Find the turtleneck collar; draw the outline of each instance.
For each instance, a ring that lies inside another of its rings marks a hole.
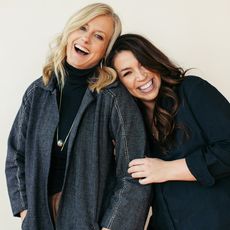
[[[97,66],[91,67],[93,68],[85,69],[78,69],[74,67],[65,61],[64,66],[65,70],[67,74],[66,79],[66,83],[73,84],[79,84],[83,85],[88,84],[88,79],[92,77],[96,70]]]

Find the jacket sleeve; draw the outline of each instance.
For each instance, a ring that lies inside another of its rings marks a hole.
[[[127,172],[129,163],[132,159],[139,158],[143,158],[146,144],[146,139],[143,121],[139,109],[131,96],[125,91],[125,93],[115,98],[111,117],[111,128],[116,144],[115,143],[116,163],[116,173],[117,181],[113,195],[110,201],[110,205],[106,211],[101,224],[104,227],[114,230],[138,230],[143,229],[150,205],[151,187],[150,185],[143,186],[139,184],[138,180],[132,178]]]
[[[25,147],[26,135],[28,119],[29,109],[29,105],[26,94],[25,94],[20,108],[18,112],[12,127],[10,133],[8,140],[7,156],[6,160],[5,169],[7,183],[11,206],[14,216],[19,216],[21,211],[27,209],[27,202],[25,180]]]
[[[218,90],[207,82],[199,78],[191,77],[191,78],[185,88],[185,94],[187,98],[187,102],[194,117],[206,141],[206,145],[199,148],[187,156],[186,160],[188,167],[193,175],[195,176],[198,182],[205,186],[213,186],[216,180],[223,177],[230,176],[230,104]]]

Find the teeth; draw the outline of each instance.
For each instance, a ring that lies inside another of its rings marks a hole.
[[[75,46],[75,48],[79,49],[79,50],[84,52],[88,54],[89,54],[89,50],[87,50],[87,49],[83,47],[78,44],[73,45]]]
[[[140,90],[145,90],[146,89],[152,85],[152,80],[149,81],[149,82],[144,85],[138,88],[142,89]]]

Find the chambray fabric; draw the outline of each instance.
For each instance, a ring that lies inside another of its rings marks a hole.
[[[78,112],[75,118],[73,128],[68,143],[66,171],[56,226],[56,230],[99,230],[103,226],[115,230],[142,230],[150,203],[151,186],[142,186],[127,173],[128,164],[132,159],[144,157],[146,138],[142,117],[134,101],[122,85],[115,83],[98,94],[94,93],[87,89]],[[6,164],[6,173],[8,189],[13,213],[17,217],[20,211],[28,208],[28,213],[22,224],[22,230],[54,230],[49,211],[47,188],[52,146],[55,132],[59,119],[56,97],[56,77],[53,77],[48,86],[43,85],[41,78],[32,83],[26,91],[22,103],[11,130],[8,142],[8,150]],[[115,140],[115,153],[112,141]]]

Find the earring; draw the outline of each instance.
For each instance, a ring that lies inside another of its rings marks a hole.
[[[101,70],[103,67],[104,61],[104,57],[102,60],[101,58],[100,65]]]

